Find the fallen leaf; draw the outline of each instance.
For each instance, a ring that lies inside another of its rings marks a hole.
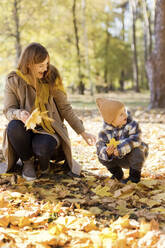
[[[109,187],[107,186],[101,187],[103,186],[99,185],[94,189],[91,189],[92,191],[98,195],[103,197],[106,196],[111,196],[112,195],[109,191]]]

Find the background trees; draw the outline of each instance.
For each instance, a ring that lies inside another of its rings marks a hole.
[[[151,107],[165,107],[165,2],[162,0],[158,0],[156,1],[155,24],[155,47],[148,61],[147,66],[147,71],[150,85],[151,95]]]
[[[30,42],[35,41],[39,42],[47,47],[51,57],[51,62],[57,66],[61,72],[65,85],[70,87],[73,91],[78,88],[79,93],[83,94],[85,90],[89,90],[92,95],[96,91],[106,91],[118,89],[123,90],[131,88],[137,91],[148,88],[148,79],[150,84],[152,106],[164,106],[164,101],[160,94],[164,91],[164,83],[163,74],[159,73],[159,69],[164,67],[163,62],[163,45],[164,33],[161,29],[160,22],[164,27],[164,9],[163,0],[157,0],[155,5],[155,0],[135,0],[120,0],[116,2],[115,0],[66,0],[65,2],[61,0],[38,0],[34,1],[30,0],[2,0],[0,8],[0,58],[1,62],[0,73],[5,74],[15,67],[22,48]],[[156,33],[154,36],[154,14],[156,11],[155,28]],[[155,57],[160,63],[156,63],[157,70],[154,65]],[[146,75],[146,62],[148,72]]]

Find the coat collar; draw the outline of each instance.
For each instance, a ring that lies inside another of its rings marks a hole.
[[[17,75],[21,78],[29,85],[31,85],[30,82],[30,81],[27,76],[23,74],[20,70],[16,69],[18,70],[15,71]]]

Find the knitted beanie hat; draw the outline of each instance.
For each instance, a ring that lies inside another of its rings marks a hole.
[[[119,101],[114,100],[110,100],[106,98],[97,98],[96,101],[96,103],[101,114],[105,122],[109,124],[113,124],[112,123],[115,119],[120,109],[124,107],[124,104]]]

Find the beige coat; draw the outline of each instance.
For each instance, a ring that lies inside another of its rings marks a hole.
[[[68,134],[67,129],[63,121],[65,119],[75,131],[78,135],[84,131],[84,127],[82,122],[74,113],[72,108],[70,104],[67,100],[66,94],[60,90],[56,90],[53,92],[53,96],[50,96],[48,101],[47,108],[49,115],[49,117],[54,119],[54,122],[52,124],[55,131],[58,136],[59,134],[60,141],[65,155],[68,163],[73,173],[80,175],[81,167],[72,157],[70,140]],[[23,109],[24,110],[31,112],[34,107],[36,92],[34,88],[28,84],[14,72],[12,72],[7,76],[7,81],[5,86],[4,103],[4,113],[7,119],[10,121],[14,119],[19,119],[20,113]],[[7,163],[6,171],[5,172],[12,168],[18,159],[9,141],[5,130],[4,134],[3,147],[3,152],[5,159]]]

